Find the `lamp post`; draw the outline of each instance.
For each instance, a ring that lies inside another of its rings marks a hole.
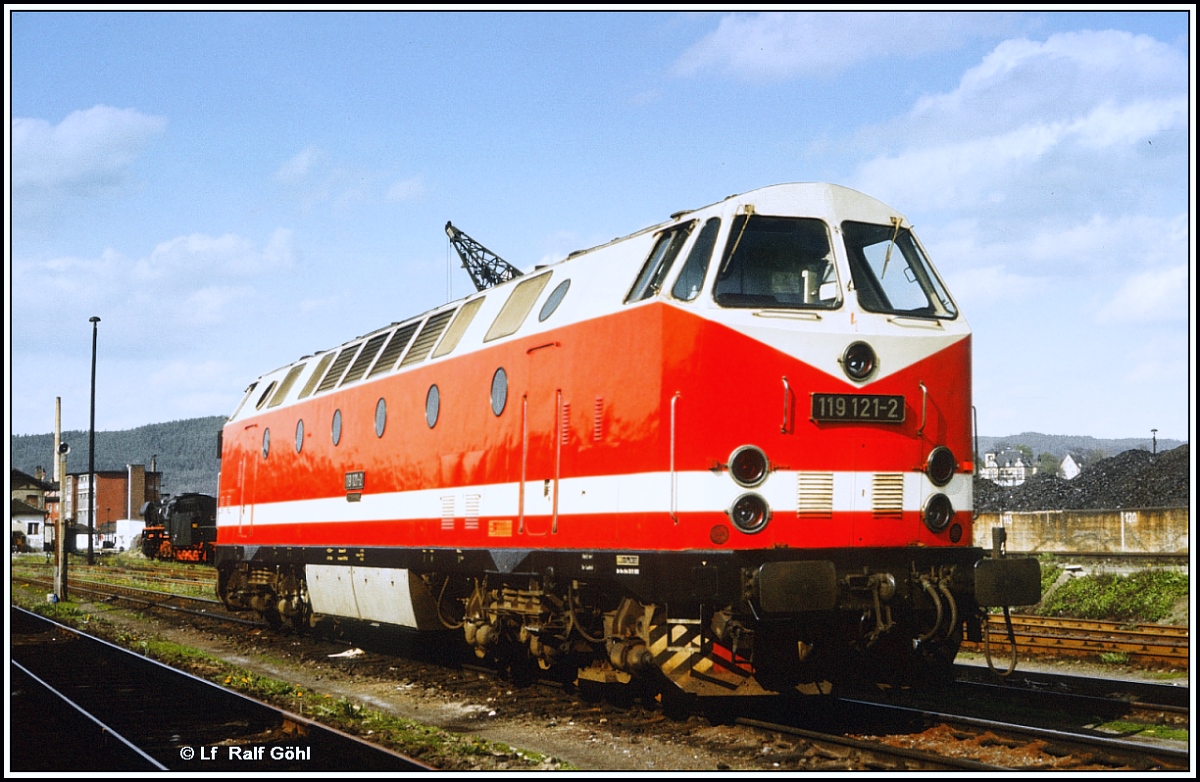
[[[54,591],[60,601],[68,600],[68,564],[67,545],[68,525],[66,513],[67,496],[66,491],[66,468],[67,456],[70,450],[69,444],[60,441],[57,456],[59,463],[59,496],[58,500],[59,514],[55,542],[55,582]],[[74,512],[74,502],[72,502],[72,512]]]
[[[94,549],[93,538],[96,527],[95,522],[95,504],[96,496],[95,473],[95,396],[97,325],[101,319],[97,316],[92,316],[89,320],[93,326],[91,374],[90,417],[89,442],[89,504],[88,527],[88,562],[89,566],[94,564]]]

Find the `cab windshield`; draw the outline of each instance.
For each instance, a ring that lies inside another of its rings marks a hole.
[[[820,219],[753,215],[742,215],[735,219],[713,290],[714,300],[723,307],[738,307],[800,309],[832,309],[840,306],[841,298],[827,225]]]
[[[957,309],[911,232],[898,224],[884,225],[853,222],[843,222],[842,229],[852,275],[852,286],[863,309],[873,312],[920,317],[956,318]]]

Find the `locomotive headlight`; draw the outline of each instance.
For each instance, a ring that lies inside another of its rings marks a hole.
[[[770,518],[770,510],[765,500],[757,494],[751,493],[746,493],[737,498],[727,512],[731,520],[738,529],[747,533],[757,533],[765,527]]]
[[[929,454],[926,464],[926,472],[931,482],[940,487],[948,484],[955,474],[957,467],[957,462],[951,450],[944,446],[938,446]]]
[[[752,445],[746,445],[740,447],[733,452],[729,460],[729,469],[731,477],[740,485],[747,488],[751,488],[759,485],[765,480],[769,467],[768,459],[762,450]]]
[[[876,354],[869,344],[860,341],[850,344],[843,353],[841,360],[845,373],[853,380],[859,381],[864,380],[874,372],[877,363]]]
[[[953,518],[954,512],[952,504],[946,495],[938,493],[931,496],[927,501],[923,510],[923,520],[928,529],[934,533],[938,533],[944,530]]]

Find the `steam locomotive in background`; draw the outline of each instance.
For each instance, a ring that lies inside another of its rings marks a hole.
[[[217,538],[216,519],[217,500],[214,496],[197,493],[185,493],[171,498],[145,503],[140,510],[147,524],[142,533],[141,553],[148,558],[172,561],[206,563],[212,560]]]
[[[303,627],[325,615],[457,633],[480,656],[504,666],[559,670],[585,681],[651,680],[697,695],[808,691],[843,678],[883,680],[903,671],[945,673],[964,635],[977,639],[987,606],[1031,604],[1040,598],[1038,564],[972,545],[971,330],[902,214],[868,196],[836,185],[791,183],[738,195],[523,274],[448,225],[447,230],[480,291],[283,366],[254,380],[223,430],[216,555],[219,596],[230,609],[256,611],[273,624]]]

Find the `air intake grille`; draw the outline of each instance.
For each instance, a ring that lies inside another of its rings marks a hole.
[[[367,377],[373,377],[379,374],[390,371],[395,367],[397,361],[418,327],[419,323],[413,322],[400,328],[395,332]]]
[[[317,388],[318,393],[326,391],[334,387],[356,353],[360,345],[353,345],[342,350],[337,357]]]
[[[401,367],[422,361],[426,358],[450,319],[454,315],[454,310],[449,310],[434,315],[429,318],[414,342],[410,350],[401,363]]]
[[[388,334],[379,334],[369,340],[339,385],[344,385],[355,382],[363,377],[371,363],[382,346]]]
[[[873,476],[872,489],[872,509],[875,517],[889,517],[900,518],[903,510],[904,478],[903,474],[897,473],[878,473]]]
[[[833,504],[833,473],[801,472],[798,476],[798,511],[801,517],[816,518],[828,518],[832,516]]]

